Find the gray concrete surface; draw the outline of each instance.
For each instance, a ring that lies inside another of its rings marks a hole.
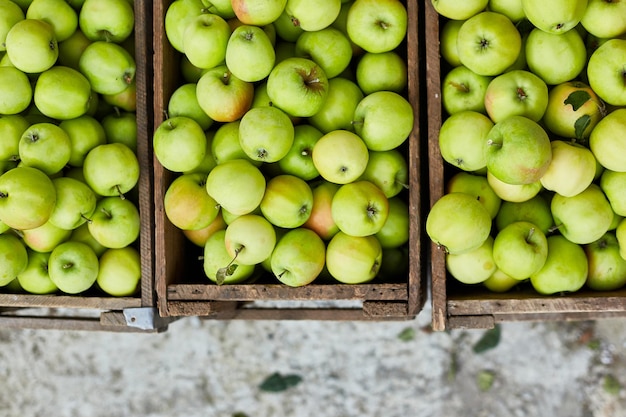
[[[173,323],[165,334],[140,334],[46,330],[0,330],[0,381],[0,417],[45,417],[200,417],[215,416],[234,417],[311,416],[350,417],[354,416],[573,417],[626,417],[625,320],[569,323],[503,323],[499,343],[480,353],[473,349],[485,334],[485,330],[457,330],[439,333],[429,332],[430,312],[428,305],[415,321],[383,323],[339,322],[208,321],[190,317]],[[262,382],[275,372],[284,377],[295,376],[295,385],[277,393],[262,389]]]

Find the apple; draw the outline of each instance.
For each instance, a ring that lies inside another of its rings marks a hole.
[[[74,241],[78,241],[86,244],[91,247],[94,252],[98,257],[102,255],[108,248],[99,243],[93,236],[89,230],[88,223],[86,222],[80,226],[71,231],[71,234],[69,240]]]
[[[511,116],[495,124],[487,136],[484,147],[487,160],[487,170],[500,180],[513,185],[528,184],[538,181],[548,169],[552,155],[550,140],[544,129],[536,122],[523,116]]]
[[[59,53],[57,40],[55,36],[53,26],[43,20],[35,19],[23,19],[14,24],[6,35],[4,43],[6,49],[6,53],[13,66],[26,73],[40,73],[50,68],[56,63]]]
[[[261,163],[258,161],[252,161],[247,155],[242,148],[239,139],[239,134],[240,120],[231,122],[227,122],[219,125],[215,130],[215,132],[211,141],[211,151],[217,165],[232,159],[246,159],[256,165]]]
[[[484,114],[471,110],[466,110],[452,114],[444,120],[440,128],[438,138],[438,143],[440,152],[443,159],[450,164],[464,171],[476,171],[484,169],[487,165],[487,159],[484,150],[484,145],[494,125],[490,118]]]
[[[185,55],[191,64],[199,68],[206,69],[212,68],[223,63],[226,53],[226,47],[231,33],[231,29],[226,20],[215,14],[207,13],[203,13],[196,16],[188,22],[188,27],[183,31],[182,45]]]
[[[19,238],[12,234],[4,233],[0,235],[0,285],[6,285],[14,279],[26,269],[28,264],[28,256],[27,249]]]
[[[616,290],[626,285],[626,259],[621,257],[619,243],[614,233],[608,232],[599,239],[583,246],[588,262],[588,274],[586,282],[586,286],[594,290],[601,291],[609,291]]]
[[[23,115],[17,114],[13,115],[3,115],[0,118],[0,135],[3,139],[0,143],[0,161],[6,162],[10,161],[14,162],[19,160],[19,142],[23,132],[31,125]]]
[[[325,242],[331,239],[339,230],[332,217],[332,200],[340,185],[323,180],[312,185],[313,204],[308,218],[302,226],[312,230],[318,234]]]
[[[449,64],[453,68],[462,65],[458,53],[457,42],[458,32],[460,28],[465,21],[465,19],[461,20],[447,20],[443,22],[441,28],[440,26],[439,39],[440,43],[439,48],[441,56],[445,62]]]
[[[49,294],[56,293],[58,290],[57,286],[51,281],[48,271],[48,261],[50,256],[50,252],[37,252],[29,249],[27,252],[28,254],[28,263],[25,269],[16,277],[22,289],[29,293],[36,294]]]
[[[608,231],[613,221],[614,213],[610,204],[600,187],[595,183],[590,185],[587,189],[572,197],[566,197],[556,194],[552,197],[551,204],[551,210],[556,228],[565,237],[572,242],[583,245],[594,241],[598,239]]]
[[[70,156],[68,164],[74,167],[82,167],[84,163],[85,158],[89,151],[96,147],[107,143],[107,135],[103,125],[96,119],[92,116],[88,115],[83,115],[73,119],[63,120],[58,125],[67,135],[70,141]]]
[[[122,197],[136,186],[138,182],[140,174],[140,169],[137,155],[126,145],[119,143],[108,143],[97,146],[88,152],[84,160],[83,167],[83,174],[88,185],[100,196],[117,196]]]
[[[567,197],[571,197],[583,191],[593,182],[596,171],[596,160],[591,151],[587,148],[577,143],[560,140],[551,140],[552,158],[548,169],[540,179],[543,188],[553,191]]]
[[[614,230],[615,235],[618,241],[619,246],[620,254],[623,259],[626,259],[626,221],[623,217],[619,222]]]
[[[22,165],[29,166],[40,170],[49,175],[55,174],[61,171],[68,163],[71,153],[71,142],[66,132],[56,124],[44,122],[42,123],[36,123],[28,127],[23,133],[18,144],[19,148],[19,155]]]
[[[78,27],[78,15],[75,9],[65,0],[33,0],[26,11],[26,19],[36,19],[44,21],[52,25],[57,42],[62,42],[72,35]]]
[[[353,124],[355,133],[359,135],[370,150],[383,151],[396,148],[404,143],[413,129],[414,123],[413,107],[409,101],[398,93],[387,91],[379,91],[367,95],[360,101],[355,110]]]
[[[523,9],[522,0],[489,0],[487,6],[488,10],[506,15],[509,19],[515,23],[518,23],[526,17]]]
[[[179,116],[186,116],[196,121],[204,131],[208,130],[212,125],[213,121],[202,109],[198,103],[196,83],[190,82],[178,86],[172,93],[168,102],[168,107],[167,114],[169,118]],[[108,116],[110,118],[115,116],[115,113]],[[122,118],[122,112],[117,116]],[[125,113],[127,115],[134,113]]]
[[[71,235],[71,230],[60,228],[48,220],[47,222],[35,228],[22,230],[19,233],[22,238],[23,243],[30,249],[40,252],[50,252],[59,244],[68,240]]]
[[[599,185],[606,196],[615,214],[622,216],[626,216],[626,196],[625,192],[626,184],[626,172],[618,172],[607,169],[605,169],[601,175]]]
[[[548,254],[548,245],[546,236],[535,224],[525,221],[516,221],[506,226],[502,229],[498,231],[495,237],[493,247],[493,258],[498,268],[508,275],[519,280],[527,279],[541,268],[546,261]]]
[[[21,113],[28,108],[32,100],[33,89],[27,75],[17,68],[8,66],[0,66],[0,114],[5,115],[16,115]]]
[[[84,243],[75,241],[68,241],[60,244],[51,251],[48,262],[48,270],[50,278],[60,291],[69,294],[78,294],[88,290],[96,281],[99,268],[99,260],[91,247]]]
[[[58,43],[58,48],[59,52],[57,60],[58,65],[66,66],[78,70],[80,58],[84,50],[91,42],[80,29],[76,29],[68,38],[63,41]]]
[[[588,0],[588,4],[580,21],[581,24],[588,33],[599,38],[608,39],[618,37],[626,33],[626,4],[619,1],[618,2],[602,0]]]
[[[136,80],[133,80],[129,86],[122,91],[118,93],[114,94],[102,94],[101,97],[102,101],[113,107],[115,109],[126,111],[130,111],[135,112],[137,107],[137,89]]]
[[[56,192],[51,179],[43,172],[35,168],[23,166],[11,169],[0,176],[0,218],[5,224],[14,229],[20,230],[36,228],[47,222],[56,202]]]
[[[167,8],[164,19],[164,30],[167,38],[172,47],[179,52],[184,52],[183,37],[185,31],[193,19],[199,15],[206,12],[206,7],[202,0],[177,0],[172,2]]]
[[[473,250],[481,246],[490,234],[492,219],[485,206],[476,199],[473,195],[457,192],[445,194],[432,205],[426,219],[426,231],[430,239],[440,248],[447,253],[457,254]]]
[[[482,282],[482,285],[489,290],[493,292],[500,293],[504,293],[519,285],[521,281],[518,280],[509,276],[500,270],[496,268],[496,271],[486,280]]]
[[[483,11],[488,6],[488,0],[473,0],[469,1],[449,0],[431,0],[433,6],[437,13],[449,19],[458,20],[465,20]]]
[[[337,76],[329,79],[328,92],[326,99],[320,109],[312,116],[307,119],[309,123],[324,133],[340,129],[354,131],[353,123],[354,113],[357,106],[365,96],[358,84],[351,80],[342,76]]]
[[[136,64],[134,56],[122,46],[114,42],[98,41],[94,41],[85,48],[79,60],[79,70],[87,79],[90,83],[93,91],[102,94],[116,94],[123,91],[134,82],[136,73]]]
[[[358,179],[365,180],[373,183],[389,198],[396,196],[402,191],[409,188],[408,181],[409,183],[408,163],[404,154],[397,149],[393,149],[385,151],[370,151],[367,165],[364,172]]]
[[[554,0],[548,3],[540,0],[522,0],[522,5],[525,16],[533,25],[547,33],[563,34],[577,26],[585,12],[588,0]]]
[[[486,281],[497,269],[493,256],[494,237],[489,236],[482,245],[477,248],[470,251],[459,254],[445,254],[445,261],[446,269],[450,275],[458,281],[465,284],[477,284]]]
[[[196,86],[196,93],[199,105],[212,120],[219,122],[230,122],[240,119],[247,112],[251,105],[254,94],[254,85],[240,79],[229,71],[226,65],[220,65],[206,71],[199,79]]]
[[[509,18],[501,14],[487,11],[483,11],[467,19],[460,28],[457,35],[457,48],[461,63],[477,74],[487,76],[495,76],[502,73],[513,64],[517,59],[522,47],[522,41],[521,36],[514,24]]]
[[[139,210],[133,202],[127,199],[122,199],[118,197],[103,197],[98,202],[95,210],[88,225],[89,231],[95,240],[107,248],[120,248],[125,247],[133,243],[138,239],[140,231],[140,219]]]
[[[6,43],[5,45],[6,36],[11,27],[17,23],[25,18],[25,14],[23,10],[14,2],[6,0],[0,1],[0,16],[2,16],[0,19],[0,51],[6,51]]]
[[[100,119],[100,123],[105,135],[106,141],[110,143],[121,143],[127,146],[136,153],[137,151],[137,133],[138,129],[137,122],[137,116],[135,112],[124,111],[116,112],[115,111],[106,115]]]
[[[206,152],[206,136],[204,131],[200,125],[195,120],[185,116],[175,116],[166,119],[158,126],[153,135],[153,144],[154,154],[160,164],[167,169],[174,172],[183,172],[191,170],[195,168],[201,163],[205,156]]]
[[[255,265],[260,263],[270,256],[276,244],[276,233],[273,225],[265,217],[254,214],[246,214],[237,218],[227,226],[225,233],[224,240],[226,250],[234,262],[246,265]]]
[[[54,119],[63,120],[76,118],[85,114],[88,110],[91,97],[91,86],[88,80],[78,71],[69,67],[59,66],[54,66],[39,75],[34,88],[33,97],[34,102],[40,112],[46,116]]]
[[[263,216],[272,224],[277,227],[293,229],[302,226],[307,220],[311,213],[313,202],[313,196],[311,188],[306,181],[298,177],[292,175],[282,174],[268,180],[263,198],[260,203],[260,209]]]
[[[358,85],[364,94],[370,94],[376,91],[386,90],[401,93],[405,90],[408,84],[408,69],[407,62],[394,50],[390,51],[377,53],[366,52],[360,58],[357,63],[355,74],[356,80]]]
[[[264,0],[233,0],[231,3],[232,10],[239,21],[246,25],[262,26],[267,25],[275,21],[283,12],[286,4],[286,0],[274,0],[270,1]]]
[[[408,203],[399,196],[395,196],[388,199],[388,213],[387,218],[381,229],[375,235],[379,241],[383,249],[387,249],[398,248],[407,243],[409,239],[410,221]]]
[[[497,123],[513,115],[524,116],[536,122],[540,121],[547,107],[549,94],[547,84],[539,77],[532,72],[525,70],[512,70],[497,76],[490,81],[484,95],[484,103],[486,111],[493,122]]]
[[[200,247],[204,247],[209,237],[219,230],[225,229],[227,225],[223,217],[222,211],[220,210],[217,215],[215,219],[207,226],[203,228],[195,230],[187,229],[188,230],[183,229],[182,231],[186,238],[194,244]]]
[[[626,109],[618,108],[600,120],[591,133],[589,139],[589,146],[594,155],[603,168],[619,172],[626,171],[626,154],[622,152],[626,144]]]
[[[472,195],[481,203],[485,206],[493,220],[498,214],[503,201],[491,187],[486,175],[478,175],[463,171],[455,173],[447,182],[445,189],[446,193],[460,192]]]
[[[536,196],[543,188],[540,179],[528,184],[510,184],[503,181],[494,176],[490,171],[487,171],[487,179],[489,184],[493,190],[503,201],[516,202],[524,202]]]
[[[352,56],[352,48],[349,37],[338,29],[330,26],[316,31],[306,31],[299,36],[295,44],[295,54],[300,57],[312,59],[319,65],[329,79],[336,77],[343,73],[351,62]]]
[[[243,25],[236,28],[228,40],[225,52],[225,62],[228,68],[235,76],[244,81],[249,82],[255,82],[263,80],[269,75],[275,64],[275,53],[272,42],[264,30],[257,26]]]
[[[314,179],[318,177],[319,173],[315,167],[312,158],[312,152],[314,147],[317,142],[324,134],[315,127],[309,124],[299,124],[294,127],[294,135],[292,145],[287,154],[277,161],[281,171],[286,174],[294,175],[306,181]]]
[[[534,224],[544,235],[547,235],[554,224],[549,201],[540,194],[539,194],[526,201],[519,202],[503,201],[494,220],[496,228],[499,231],[508,225],[514,222],[523,221]]]
[[[326,254],[326,249],[324,241],[312,230],[304,228],[296,228],[286,232],[277,243],[271,256],[271,269],[273,273],[280,282],[291,287],[297,287],[309,284],[315,280],[320,274],[325,266]]]
[[[297,21],[297,25],[305,31],[317,31],[330,26],[339,14],[341,6],[341,0],[287,0],[284,11],[294,20]]]
[[[138,250],[131,246],[117,249],[109,249],[102,254],[99,259],[99,267],[96,282],[99,288],[109,295],[117,297],[131,296],[137,292],[138,286],[141,279],[141,258]]]
[[[206,227],[214,221],[219,212],[219,207],[217,203],[213,198],[209,196],[206,190],[206,175],[201,173],[192,173],[188,174],[183,174],[174,179],[168,187],[164,196],[164,208],[167,218],[177,227],[184,230],[198,230]]]
[[[614,106],[626,106],[626,87],[624,84],[624,64],[626,61],[626,39],[614,38],[616,39],[610,39],[600,45],[590,56],[587,63],[587,77],[590,86],[602,100]]]
[[[583,248],[578,244],[571,242],[562,235],[556,234],[547,237],[548,247],[548,256],[542,268],[538,271],[530,276],[530,281],[533,288],[539,293],[544,295],[548,295],[566,292],[574,292],[580,290],[585,284],[588,273],[588,262]]]
[[[342,232],[352,236],[364,236],[376,234],[381,230],[387,219],[389,212],[389,202],[383,191],[374,184],[368,181],[362,180],[358,180],[350,183],[341,185],[333,197],[331,205],[331,213],[333,221]]]
[[[126,0],[108,0],[104,2],[100,0],[85,0],[79,12],[79,26],[83,33],[92,41],[104,41],[117,43],[121,43],[129,37],[133,33],[135,22],[133,3]]]
[[[444,109],[449,115],[468,110],[486,114],[485,97],[488,87],[493,77],[479,75],[462,65],[460,65],[451,69],[444,77],[441,87],[441,98]]]
[[[217,165],[208,175],[206,181],[206,188],[209,195],[224,209],[236,215],[242,215],[250,213],[258,207],[264,195],[266,186],[266,181],[262,172],[248,160],[242,159],[229,160]]]
[[[374,279],[378,274],[381,267],[383,251],[379,241],[375,236],[352,236],[340,231],[334,235],[327,244],[326,251],[326,267],[330,275],[336,280],[345,284],[359,284],[366,283]]]
[[[273,104],[291,116],[298,117],[311,117],[322,108],[328,94],[329,85],[328,78],[321,66],[310,59],[299,57],[293,57],[285,59],[274,66],[267,79],[267,93]]]
[[[348,11],[346,27],[349,38],[366,52],[376,53],[387,52],[396,49],[406,37],[408,20],[408,14],[404,3],[398,0],[355,0]]]
[[[255,265],[245,265],[232,260],[232,256],[226,251],[225,242],[225,237],[226,229],[217,231],[208,238],[204,247],[203,268],[205,274],[211,281],[215,282],[219,285],[224,284],[234,284],[242,282],[250,278],[255,271]]]
[[[284,41],[277,44],[278,45],[291,45],[295,52],[295,43],[299,36],[305,31],[300,26],[298,20],[294,18],[284,10],[279,16],[279,17],[275,19],[273,23],[278,37]]]
[[[239,142],[241,147],[247,156],[253,160],[269,163],[278,161],[284,157],[289,151],[293,144],[294,138],[294,127],[291,120],[287,114],[277,107],[266,106],[252,108],[244,114],[240,121],[239,130]]]
[[[313,162],[321,177],[328,181],[340,184],[346,184],[357,180],[365,171],[369,158],[369,152],[367,147],[363,140],[355,133],[345,130],[335,130],[323,135],[317,142],[313,148],[312,157]]]
[[[79,180],[68,177],[60,177],[52,179],[56,192],[56,203],[48,221],[57,227],[68,230],[72,230],[89,220],[96,208],[97,198],[93,190],[85,183]]]

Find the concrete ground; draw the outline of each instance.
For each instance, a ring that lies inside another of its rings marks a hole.
[[[0,391],[0,417],[179,417],[260,417],[287,416],[310,417],[394,416],[533,417],[626,417],[626,333],[623,319],[572,323],[506,323],[499,327],[500,339],[495,331],[465,330],[430,333],[430,310],[427,305],[415,321],[388,323],[291,321],[212,321],[189,318],[172,323],[166,333],[140,334],[46,330],[0,330],[0,379],[5,387]]]

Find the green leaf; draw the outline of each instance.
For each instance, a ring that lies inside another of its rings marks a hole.
[[[619,393],[621,389],[621,385],[617,379],[612,375],[606,375],[604,379],[603,387],[605,392],[609,393],[607,394],[615,395],[619,394]]]
[[[479,389],[484,392],[490,390],[493,385],[495,378],[494,372],[486,370],[483,370],[478,373],[476,378]]]
[[[262,391],[271,392],[281,392],[299,384],[303,379],[298,375],[293,374],[283,375],[277,372],[275,372],[266,378],[259,386]]]
[[[591,122],[591,116],[585,114],[576,120],[575,125],[575,135],[577,139],[581,139],[583,138],[583,134],[584,132]]]
[[[499,344],[501,333],[500,326],[496,324],[494,328],[487,330],[479,340],[474,344],[473,349],[474,353],[482,353],[487,350],[495,348]]]
[[[412,327],[407,327],[401,331],[398,335],[398,339],[399,339],[406,342],[409,341],[413,340],[415,337],[415,331]]]
[[[568,104],[572,105],[574,111],[578,110],[584,104],[591,99],[590,95],[587,91],[581,90],[577,90],[569,94],[569,96],[564,100],[564,104]]]
[[[232,276],[236,270],[238,266],[238,264],[230,264],[229,266],[218,269],[217,273],[216,274],[216,284],[218,285],[222,285],[227,277]]]

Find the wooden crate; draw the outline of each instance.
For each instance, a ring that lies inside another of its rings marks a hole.
[[[153,178],[151,140],[153,121],[151,109],[152,63],[152,35],[151,2],[143,0],[135,0],[135,47],[137,95],[137,152],[140,165],[140,173],[138,197],[137,201],[141,219],[141,229],[138,246],[141,256],[141,265],[142,273],[140,289],[135,296],[125,297],[110,297],[94,290],[76,295],[66,295],[61,293],[50,295],[38,295],[19,293],[0,293],[0,327],[81,330],[98,330],[128,332],[160,332],[166,330],[168,321],[160,318],[156,312],[156,299],[153,280],[154,258],[153,248],[154,208],[152,193]]]
[[[462,285],[446,272],[444,251],[438,249],[436,244],[430,242],[431,293],[432,299],[432,329],[439,331],[456,328],[492,328],[497,322],[516,321],[573,321],[626,316],[626,289],[612,292],[597,292],[586,290],[564,295],[543,296],[529,288],[515,290],[505,293],[495,293],[479,286]],[[430,205],[432,206],[444,193],[445,181],[454,171],[444,161],[439,150],[438,141],[439,130],[444,116],[441,99],[441,80],[448,69],[439,52],[439,29],[446,21],[435,12],[430,0],[425,0],[426,81],[428,161]]]
[[[373,281],[367,284],[347,285],[336,283],[314,283],[296,289],[281,284],[270,274],[266,273],[253,283],[217,286],[205,277],[200,260],[201,251],[188,242],[181,231],[170,223],[164,214],[163,195],[175,175],[162,167],[155,158],[154,164],[155,206],[156,211],[155,224],[155,280],[158,310],[162,317],[191,316],[219,319],[303,319],[326,320],[399,320],[414,318],[425,303],[425,245],[423,241],[421,214],[425,200],[421,198],[423,176],[420,171],[420,124],[419,120],[418,11],[417,2],[409,1],[407,7],[409,16],[409,28],[406,43],[409,62],[409,98],[414,105],[415,125],[407,144],[410,178],[410,190],[408,198],[411,219],[408,276],[398,277],[392,282]],[[164,31],[164,17],[171,0],[154,3],[154,122],[156,127],[164,120],[169,98],[181,80],[179,68],[180,54],[169,44]]]

